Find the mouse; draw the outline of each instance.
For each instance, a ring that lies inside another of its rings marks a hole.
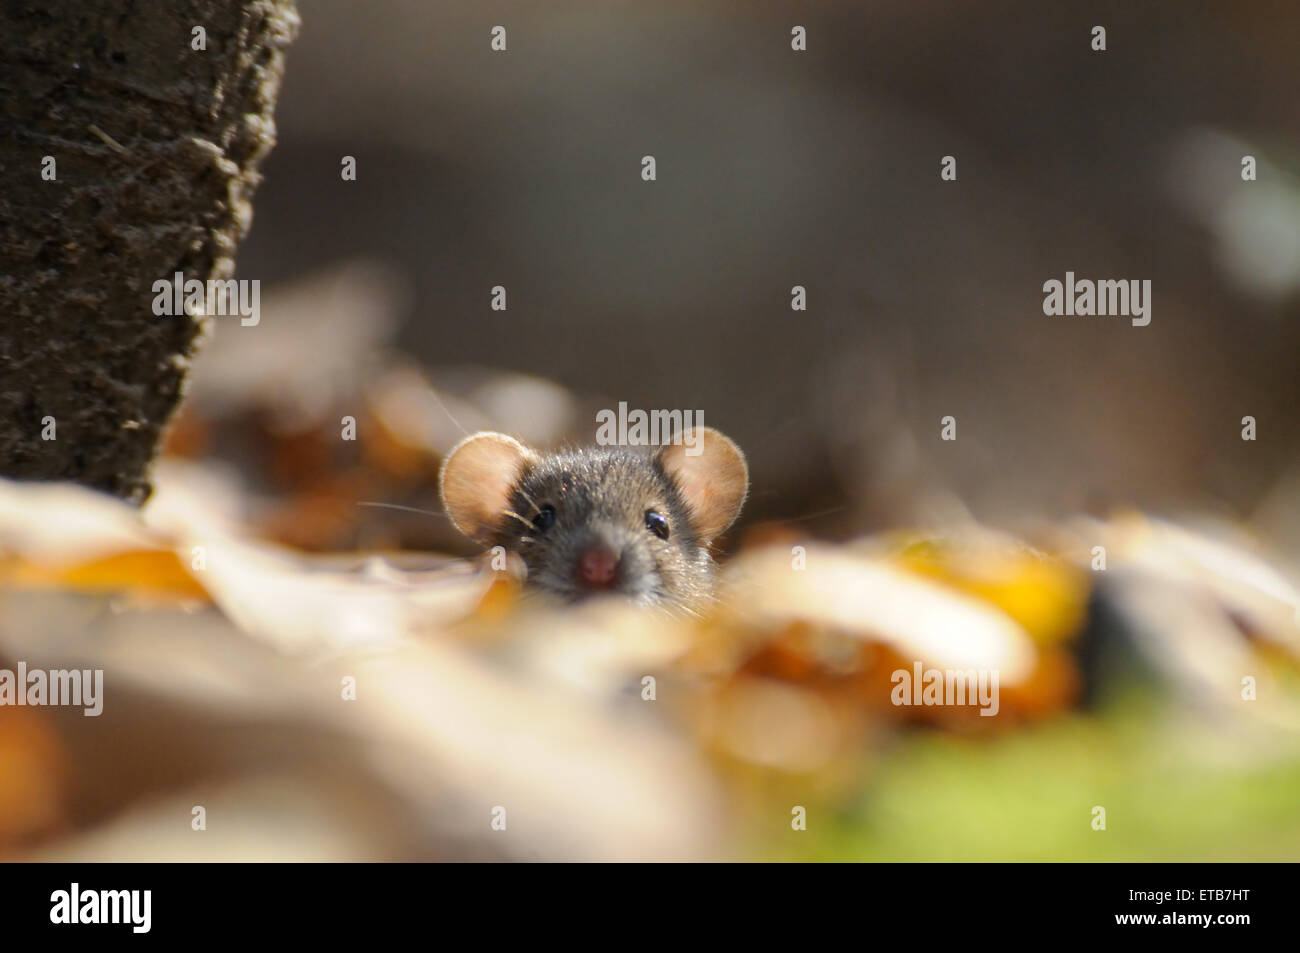
[[[732,440],[711,427],[688,429],[663,446],[597,446],[538,451],[503,433],[479,432],[465,438],[445,457],[439,477],[443,509],[461,534],[482,545],[518,554],[526,570],[525,586],[573,602],[597,595],[619,594],[636,604],[697,611],[713,599],[715,564],[710,547],[739,515],[749,490],[748,468],[744,454]]]

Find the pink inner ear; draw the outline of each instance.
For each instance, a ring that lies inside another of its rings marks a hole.
[[[676,477],[680,488],[685,496],[693,514],[699,519],[703,517],[712,506],[713,490],[706,478],[692,469],[688,461],[687,465],[677,470]]]
[[[737,515],[747,492],[747,469],[743,456],[733,443],[719,433],[709,430],[704,435],[704,452],[698,456],[688,456],[681,445],[672,445],[666,448],[661,458],[664,469],[674,477],[690,510],[695,529],[708,542],[729,527]]]
[[[445,466],[442,482],[444,506],[458,528],[466,535],[480,542],[488,541],[499,525],[509,502],[509,496],[525,465],[529,451],[514,439],[501,434],[489,433],[474,436],[453,451]]]

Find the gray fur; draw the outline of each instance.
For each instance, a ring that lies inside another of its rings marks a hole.
[[[686,504],[672,477],[664,472],[654,452],[625,448],[586,448],[544,455],[528,463],[512,491],[510,509],[531,522],[547,504],[555,509],[555,522],[545,533],[537,533],[514,516],[504,514],[494,542],[520,555],[528,568],[528,584],[573,601],[586,594],[574,577],[575,560],[587,546],[600,541],[622,557],[618,591],[640,604],[692,609],[709,600],[712,592],[713,562],[706,545],[699,539]],[[645,525],[646,510],[655,509],[669,520],[669,539],[659,539]]]

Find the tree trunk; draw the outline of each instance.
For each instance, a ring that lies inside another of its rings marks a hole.
[[[206,318],[155,314],[153,283],[181,272],[185,279],[225,278],[232,274],[234,250],[248,227],[259,164],[274,142],[273,110],[286,51],[299,22],[292,0],[0,0],[0,475],[21,479],[72,480],[140,502],[149,495],[148,467],[182,392],[186,371]]]

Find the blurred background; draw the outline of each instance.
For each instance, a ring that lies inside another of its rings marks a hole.
[[[839,534],[968,509],[981,519],[1066,514],[1125,502],[1169,512],[1193,505],[1249,518],[1297,462],[1300,337],[1300,121],[1293,92],[1298,13],[1289,4],[1058,4],[766,3],[559,4],[355,3],[309,0],[278,111],[280,134],[239,269],[276,287],[364,258],[389,268],[395,347],[429,369],[477,365],[541,376],[603,406],[697,408],[747,450],[755,467],[751,519],[848,507],[816,528]],[[1153,323],[1044,317],[1042,284],[1071,270],[1079,277],[1151,279]],[[341,156],[358,157],[358,181],[340,182]],[[490,51],[489,30],[507,26],[509,52]],[[939,442],[940,418],[957,417],[959,440]],[[657,157],[658,182],[640,181],[640,157]],[[1241,155],[1259,159],[1259,181],[1242,182]],[[1260,440],[1243,444],[1240,418],[1259,420]],[[791,52],[790,29],[807,27],[809,51]],[[507,287],[509,311],[489,309],[492,286]],[[807,287],[808,311],[790,311],[790,288]],[[942,156],[957,158],[957,182],[940,181]],[[1092,26],[1107,27],[1107,51],[1091,50]],[[575,436],[590,440],[595,421],[584,418]]]
[[[20,856],[314,859],[597,859],[718,857],[837,860],[1296,860],[1300,848],[1300,117],[1294,72],[1300,14],[1293,4],[759,3],[556,4],[306,0],[277,115],[279,131],[236,276],[263,280],[262,323],[215,322],[142,517],[98,501],[15,486],[0,493],[1,658],[104,664],[123,703],[97,720],[26,713],[0,732],[0,849]],[[556,616],[446,558],[474,553],[437,514],[436,467],[463,432],[492,427],[540,445],[593,440],[597,408],[695,408],[747,451],[751,501],[722,546],[724,606],[705,622],[653,619],[604,607]],[[914,662],[1003,669],[1001,717],[891,707],[889,674]],[[1043,315],[1043,282],[1078,278],[1151,280],[1152,322]],[[189,811],[201,798],[225,806],[225,832],[195,841]],[[529,823],[508,839],[489,833],[488,812],[504,797]],[[338,678],[362,672],[357,708],[338,708]],[[660,678],[659,705],[643,704],[645,673]],[[790,50],[793,26],[807,27],[807,53]],[[807,311],[790,310],[791,286],[807,288]],[[657,182],[641,181],[641,156],[656,157]],[[507,53],[488,46],[496,24],[507,28]],[[807,831],[791,829],[792,807],[809,809]],[[491,310],[493,286],[507,288],[508,311]],[[1257,158],[1258,180],[1242,181],[1242,156]],[[340,179],[342,157],[357,158],[357,181]],[[343,416],[356,419],[358,440],[339,440]],[[957,440],[939,439],[946,415],[957,418]],[[1106,27],[1106,51],[1091,49],[1093,26]]]

